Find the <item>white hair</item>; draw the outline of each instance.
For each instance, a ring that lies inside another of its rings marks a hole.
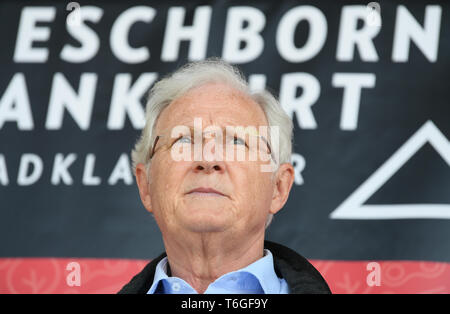
[[[192,89],[210,83],[223,83],[244,93],[261,106],[265,114],[269,127],[277,126],[279,131],[278,146],[278,151],[275,160],[277,168],[281,163],[291,163],[292,146],[293,126],[291,118],[286,114],[277,100],[271,93],[266,90],[252,92],[244,76],[239,69],[218,58],[210,58],[202,61],[188,63],[176,71],[157,82],[151,89],[148,95],[148,100],[146,106],[146,122],[143,130],[131,153],[132,161],[133,173],[136,174],[136,168],[137,164],[142,163],[150,167],[149,153],[156,137],[155,130],[156,123],[162,111],[171,103],[176,99],[182,96]],[[266,227],[269,225],[273,217],[271,213],[266,223]],[[278,139],[273,139],[269,137],[269,145]]]

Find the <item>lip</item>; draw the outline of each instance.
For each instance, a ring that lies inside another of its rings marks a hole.
[[[197,193],[212,194],[217,194],[221,196],[227,196],[222,193],[212,188],[200,187],[198,188],[196,188],[188,192],[187,194]]]

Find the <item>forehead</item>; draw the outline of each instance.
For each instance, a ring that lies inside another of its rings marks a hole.
[[[194,118],[202,118],[202,128],[211,125],[217,125],[222,127],[229,126],[254,126],[256,127],[268,125],[266,117],[261,107],[247,95],[236,89],[225,84],[217,83],[210,83],[192,89],[182,96],[176,99],[163,110],[157,122],[156,129],[158,131],[169,129],[178,125],[194,126]]]

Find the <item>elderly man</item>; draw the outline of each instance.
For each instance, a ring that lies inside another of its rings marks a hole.
[[[154,217],[161,231],[166,252],[154,259],[118,293],[262,293],[273,294],[296,293],[331,293],[326,282],[307,260],[289,248],[264,240],[266,228],[274,215],[285,205],[294,179],[293,167],[290,162],[292,147],[292,122],[273,96],[266,91],[252,92],[243,76],[237,69],[218,59],[209,59],[205,61],[190,63],[155,84],[150,92],[146,110],[146,125],[132,153],[133,165],[141,199],[145,207]]]

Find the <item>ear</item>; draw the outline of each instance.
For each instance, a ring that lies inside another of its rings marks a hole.
[[[136,167],[136,179],[138,187],[141,200],[146,210],[152,213],[151,199],[150,197],[149,182],[145,165],[143,163],[139,163]]]
[[[294,170],[293,166],[289,163],[285,163],[280,165],[278,170],[274,178],[275,182],[273,193],[272,202],[270,210],[270,214],[275,214],[283,207],[287,200],[294,180]]]

